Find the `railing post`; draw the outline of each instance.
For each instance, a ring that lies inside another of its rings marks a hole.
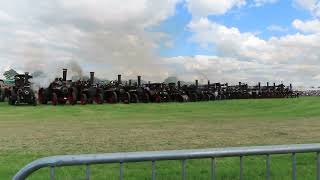
[[[123,162],[120,162],[120,180],[123,180],[124,177],[123,172],[124,171],[123,168]]]
[[[155,161],[152,161],[152,180],[156,180],[156,165]]]
[[[86,180],[90,180],[90,167],[88,163],[86,166]]]
[[[51,166],[50,169],[50,180],[55,180],[55,170],[54,166]]]
[[[320,180],[320,152],[318,152],[317,155],[317,180]]]
[[[270,156],[268,153],[266,161],[266,180],[270,180]]]
[[[292,180],[296,180],[296,153],[293,153],[292,156]]]
[[[240,180],[243,180],[243,156],[240,156]]]
[[[182,180],[186,180],[186,160],[182,160]]]
[[[215,171],[216,167],[216,163],[215,158],[212,158],[211,161],[211,180],[215,180],[216,178],[216,169]]]

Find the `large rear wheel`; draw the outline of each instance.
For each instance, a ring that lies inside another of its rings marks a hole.
[[[126,104],[129,104],[131,100],[131,97],[129,93],[127,92],[123,94],[122,98],[122,102]]]
[[[134,94],[131,94],[131,103],[139,103],[139,99],[137,94],[136,93],[132,93]]]
[[[111,92],[109,96],[108,94],[107,101],[108,103],[113,104],[117,103],[118,101],[118,97],[116,92]]]

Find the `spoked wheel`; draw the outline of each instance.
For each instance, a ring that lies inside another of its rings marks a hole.
[[[133,93],[131,96],[131,103],[139,103],[139,99],[137,94]]]
[[[17,99],[17,95],[13,94],[9,97],[9,102],[8,100],[9,105],[16,105]]]
[[[161,102],[166,102],[166,103],[171,101],[171,99],[169,95],[163,95],[165,96],[161,97]]]
[[[87,103],[87,95],[86,94],[82,94],[80,100],[81,105],[86,105]]]
[[[32,104],[33,106],[37,106],[37,102],[36,97],[33,97],[33,101]]]
[[[37,101],[35,96],[33,94],[29,102],[27,103],[30,105],[36,106],[37,105]]]
[[[117,92],[112,92],[107,99],[107,102],[111,104],[114,104],[118,102],[118,97],[116,93]]]
[[[52,105],[56,106],[58,103],[58,98],[56,93],[53,93],[52,98]]]
[[[204,94],[204,100],[206,101],[210,101],[210,95],[206,94]]]
[[[72,93],[68,100],[70,101],[68,102],[72,105],[75,105],[77,102],[77,97],[75,92],[72,92]]]
[[[161,103],[162,101],[162,97],[160,95],[156,95],[155,98],[155,102],[157,103]]]
[[[199,99],[198,98],[197,94],[194,93],[190,95],[190,100],[191,102],[195,102]]]
[[[126,104],[129,104],[131,100],[131,97],[129,93],[127,92],[125,93],[124,93],[122,98],[122,102]]]
[[[4,102],[5,97],[4,93],[0,88],[0,102]]]
[[[149,103],[150,101],[150,97],[148,93],[145,93],[143,96],[142,102],[145,103]]]
[[[175,100],[176,102],[180,102],[180,103],[184,102],[183,96],[179,94],[177,96],[176,94]]]
[[[103,104],[104,103],[103,98],[103,96],[100,92],[100,95],[99,93],[95,99],[96,103],[99,104]]]

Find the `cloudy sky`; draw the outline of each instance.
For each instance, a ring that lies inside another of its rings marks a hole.
[[[147,80],[159,81],[169,76],[176,76],[182,80],[188,80],[199,79],[204,82],[209,79],[213,82],[226,82],[235,83],[240,81],[249,83],[273,81],[278,82],[292,83],[296,85],[319,85],[320,77],[320,0],[143,0],[43,0],[35,2],[34,0],[1,0],[0,13],[0,73],[12,67],[22,72],[27,71],[43,70],[53,75],[60,72],[61,67],[67,67],[71,64],[79,64],[85,73],[96,71],[98,76],[113,80],[119,72],[126,78],[133,78],[140,74]]]

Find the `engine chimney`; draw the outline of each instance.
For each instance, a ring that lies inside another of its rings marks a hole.
[[[195,84],[197,88],[199,84],[198,85],[198,80],[197,81],[196,79]]]
[[[267,88],[269,88],[269,82],[267,82]]]
[[[273,84],[274,88],[276,87],[276,83]]]
[[[210,80],[208,80],[208,88],[210,88]]]
[[[63,81],[66,82],[67,80],[67,69],[63,69]]]
[[[132,80],[130,78],[129,82],[129,86],[132,86]]]
[[[292,84],[290,84],[290,91],[292,91],[293,87],[292,88]]]
[[[261,88],[261,83],[259,82],[258,87],[259,91]]]
[[[182,88],[181,87],[181,82],[179,80],[177,83],[178,89]]]
[[[94,77],[95,73],[94,72],[90,72],[90,84],[93,85],[94,83]]]
[[[141,85],[141,76],[138,76],[138,87],[142,86]]]
[[[29,72],[25,72],[25,84],[28,84],[29,82]]]
[[[122,83],[121,79],[121,75],[118,75],[118,83],[121,84]]]

